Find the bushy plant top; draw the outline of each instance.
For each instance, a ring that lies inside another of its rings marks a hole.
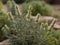
[[[47,12],[50,12],[45,10],[46,9],[47,9],[45,6],[47,6],[47,5],[45,5],[45,3],[44,2],[35,2],[35,1],[34,2],[31,2],[26,5],[26,4],[24,4],[24,9],[25,9],[25,6],[26,6],[26,11],[24,12],[24,13],[22,13],[18,10],[18,8],[14,2],[15,1],[9,2],[10,8],[9,9],[11,9],[11,10],[9,10],[9,24],[5,25],[5,27],[2,28],[2,29],[6,37],[9,38],[12,44],[12,45],[59,45],[60,43],[59,43],[59,38],[58,39],[56,35],[59,35],[57,34],[55,35],[55,30],[53,29],[53,27],[55,23],[55,19],[53,19],[50,25],[48,25],[48,22],[46,20],[42,21],[39,19],[41,15],[44,15],[46,13],[46,15],[48,15]],[[38,15],[36,16],[38,18],[34,19],[32,18],[32,15]],[[38,12],[36,12],[38,10]],[[37,13],[40,13],[40,14]],[[48,6],[49,7],[49,5]],[[15,6],[13,7],[13,6]],[[36,9],[36,8],[38,8]],[[40,14],[42,14],[40,15]],[[14,15],[16,15],[14,16]],[[10,5],[11,4],[11,5]],[[25,12],[26,12],[26,13]],[[25,13],[25,14],[24,13]],[[7,18],[6,18],[7,19]],[[59,37],[59,36],[58,37]]]
[[[3,28],[6,36],[10,39],[11,39],[12,45],[58,45],[59,44],[58,39],[57,40],[54,36],[54,32],[51,30],[54,30],[53,27],[55,23],[55,19],[54,18],[52,22],[48,27],[48,23],[46,21],[42,21],[38,20],[40,15],[41,14],[37,14],[37,17],[35,21],[33,18],[30,17],[32,16],[31,12],[30,8],[31,10],[31,6],[29,6],[28,13],[25,15],[21,14],[18,16],[16,16],[16,17],[10,14],[11,20],[10,19],[10,24],[6,26]]]

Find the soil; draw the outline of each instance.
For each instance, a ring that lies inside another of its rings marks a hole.
[[[4,38],[0,38],[0,42],[1,42],[7,39],[5,36]]]
[[[0,45],[11,45],[10,40],[11,39],[7,39],[1,42],[0,41]]]

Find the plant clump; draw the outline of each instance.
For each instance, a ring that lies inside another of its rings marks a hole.
[[[49,5],[44,2],[44,1],[31,1],[33,2],[25,3],[22,5],[22,11],[23,13],[27,13],[27,11],[30,4],[32,8],[31,13],[32,11],[32,15],[37,15],[37,13],[40,13],[42,15],[48,15],[46,16],[52,15],[53,11],[53,8]]]
[[[28,4],[25,6],[29,5],[27,9],[25,14],[20,12],[18,7],[16,5],[14,1],[13,0],[11,1],[12,0],[8,1],[9,6],[8,4],[9,9],[8,13],[9,11],[8,15],[9,14],[8,16],[6,16],[7,14],[6,14],[2,11],[0,11],[0,15],[1,19],[0,18],[0,23],[3,24],[3,28],[2,25],[0,31],[1,35],[0,33],[0,39],[2,34],[3,37],[3,35],[7,37],[7,38],[11,40],[9,41],[13,44],[11,45],[60,45],[59,41],[60,43],[60,37],[58,31],[56,32],[54,28],[53,27],[55,23],[56,20],[54,18],[49,26],[48,24],[48,21],[44,20],[40,20],[40,16],[48,12],[48,11],[45,10],[45,8],[42,8],[46,6],[44,2],[43,3],[41,6],[41,4],[42,2],[37,2],[39,3],[35,2],[30,4]],[[31,18],[34,17],[31,15],[36,15],[36,19]],[[8,19],[7,17],[9,16],[9,20],[9,24],[5,24],[8,23],[7,21]],[[38,12],[35,11],[39,10],[38,11]],[[42,12],[39,12],[40,11]]]
[[[53,29],[54,31],[53,27],[55,23],[55,19],[54,18],[52,22],[49,26],[47,22],[48,21],[42,21],[38,20],[40,15],[38,15],[35,21],[32,17],[31,19],[32,14],[31,10],[30,12],[31,6],[29,6],[28,13],[26,15],[22,14],[18,14],[20,15],[15,17],[16,16],[13,16],[10,12],[10,19],[11,17],[9,25],[6,25],[3,29],[5,33],[5,34],[10,40],[12,44],[13,45],[58,45],[59,43],[58,39],[55,37],[54,38],[54,34]]]

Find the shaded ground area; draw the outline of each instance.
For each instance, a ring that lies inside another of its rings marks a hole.
[[[55,10],[60,10],[60,5],[51,5],[53,6]]]
[[[0,42],[0,45],[11,45],[10,40],[8,39],[2,42]]]

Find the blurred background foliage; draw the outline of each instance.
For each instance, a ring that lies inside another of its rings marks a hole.
[[[53,11],[53,7],[49,5],[43,1],[31,1],[33,2],[25,3],[22,5],[22,11],[25,13],[27,13],[28,8],[31,4],[31,9],[32,15],[37,15],[37,13],[40,13],[42,15],[48,15],[46,16],[52,15]]]
[[[14,1],[19,4],[20,4],[24,2],[36,1],[43,1],[50,2],[50,0],[17,0],[19,1],[15,0]],[[6,4],[8,0],[0,0],[1,1],[5,4]]]

